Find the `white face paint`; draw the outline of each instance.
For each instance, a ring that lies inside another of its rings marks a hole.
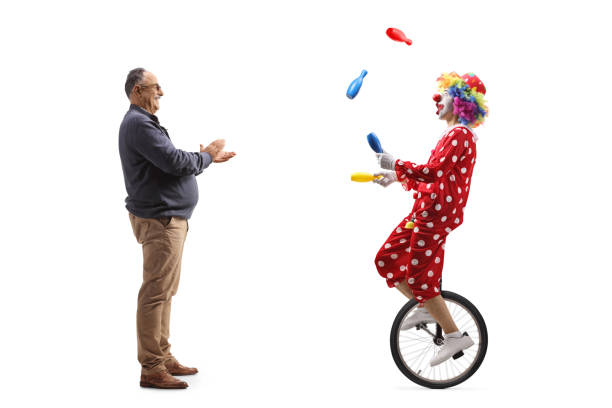
[[[437,114],[439,118],[445,120],[448,116],[453,114],[453,106],[454,98],[449,95],[446,90],[437,106],[438,110]]]

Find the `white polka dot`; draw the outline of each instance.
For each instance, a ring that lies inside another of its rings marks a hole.
[[[454,146],[458,146],[456,145],[458,144],[456,140],[454,140],[450,143]]]
[[[458,188],[458,193],[461,194],[462,192],[462,190],[459,186]]]
[[[431,183],[428,183],[426,187],[428,189],[432,188],[431,187]]]
[[[441,250],[445,250],[445,244],[442,244],[441,248],[443,249]]]
[[[455,214],[456,212],[456,208],[454,208],[452,212],[452,214]]]
[[[424,174],[428,174],[429,173],[429,169],[426,167],[424,167],[422,171],[423,171]]]
[[[444,184],[442,183],[440,183],[440,189],[443,190],[444,188]]]
[[[440,163],[443,163],[445,161],[446,157],[441,157],[440,159]]]
[[[425,202],[422,202],[421,204],[421,208],[424,208],[425,206]]]
[[[464,166],[462,169],[461,167],[461,173],[464,174],[468,171],[467,170]]]
[[[441,236],[439,234],[435,234],[433,237],[434,240],[436,240]]]
[[[465,184],[468,184],[469,180],[469,177],[467,177],[465,181]]]
[[[414,266],[418,265],[418,260],[416,259],[412,259],[411,262],[412,265]]]
[[[407,169],[407,171],[409,174],[413,174],[413,171],[411,169]]]
[[[401,265],[400,267],[400,271],[402,271],[402,272],[406,270],[406,266],[405,265]]]
[[[399,177],[402,179],[406,178],[406,176],[407,175],[403,174]]]
[[[430,196],[432,200],[435,199],[437,195],[435,194],[437,193],[431,193],[431,195]]]
[[[457,224],[459,224],[460,220],[459,218],[456,218],[454,222]]]
[[[399,284],[400,283],[396,281],[395,283],[394,281],[394,286],[398,286]]]
[[[434,208],[435,208],[436,211],[439,211],[441,209],[441,205],[440,204],[436,204]]]
[[[414,232],[419,232],[419,227],[415,227],[414,230]]]
[[[378,261],[378,266],[380,267],[384,267],[385,263],[382,261]]]
[[[466,134],[467,134],[467,133],[466,129],[462,129],[463,133]]]
[[[405,249],[405,252],[410,253],[411,249],[410,247],[409,247]]]
[[[429,222],[426,224],[428,228],[433,228],[434,225],[433,222]]]
[[[384,245],[385,249],[387,249],[391,247],[391,244],[387,243]]]
[[[398,160],[398,165],[403,166],[404,164],[404,162],[400,160],[399,162]]]
[[[450,203],[452,201],[452,197],[450,195],[446,197],[446,201]]]
[[[396,233],[401,233],[402,231],[401,227],[399,227],[396,229]]]
[[[445,230],[448,234],[449,233],[453,230],[449,227],[446,227]]]
[[[426,181],[422,178],[418,178],[419,181],[423,182]]]
[[[399,242],[403,244],[404,243],[406,242],[406,239],[400,239],[400,241]]]
[[[437,174],[437,177],[441,177],[443,174],[442,170],[438,170],[436,174]]]
[[[464,146],[467,147],[469,146],[469,142],[467,140],[464,142]]]
[[[423,299],[422,296],[417,296],[418,301],[419,300],[422,300]]]
[[[460,161],[463,161],[465,158],[465,156],[462,156],[460,159]]]
[[[425,252],[426,256],[430,256],[432,255],[432,251],[430,250],[428,250]]]
[[[412,163],[412,167],[415,168],[416,168],[417,165],[414,163]]]
[[[434,290],[437,294],[439,291],[437,287],[434,287]]]
[[[419,240],[417,243],[420,247],[424,247],[425,246],[425,242],[424,240]]]
[[[476,159],[472,158],[471,163],[473,164],[475,160]]]
[[[455,155],[452,156],[452,161],[455,162],[457,161],[457,156]]]
[[[429,270],[427,274],[428,276],[429,277],[433,277],[434,273],[431,269],[430,272]]]
[[[415,283],[415,279],[413,278],[409,278],[408,281],[409,284],[413,284]]]
[[[423,284],[421,287],[421,289],[425,290],[428,289],[428,285],[427,284]]]
[[[466,186],[466,191],[469,191],[469,186]]]
[[[436,264],[440,263],[440,258],[438,257],[435,258],[435,262]]]
[[[417,197],[420,198],[422,197],[422,194],[423,193],[419,192]]]
[[[442,149],[439,150],[439,152],[442,152],[444,150],[444,146],[440,148]]]
[[[442,222],[445,222],[447,220],[447,216],[443,216],[441,219]],[[435,239],[437,239],[436,237]]]
[[[427,217],[429,215],[427,211],[423,211],[422,214],[423,217]]]
[[[393,273],[388,273],[387,276],[388,280],[389,279],[393,278]]]
[[[398,255],[396,254],[391,254],[390,258],[391,256],[391,260],[392,259],[394,260],[398,258]]]
[[[470,147],[468,150],[468,154],[471,154],[472,153],[472,149]]]
[[[452,174],[449,178],[450,180],[454,182],[455,180],[455,176],[453,175]]]
[[[459,201],[459,205],[460,204],[463,202],[463,198],[462,197]]]

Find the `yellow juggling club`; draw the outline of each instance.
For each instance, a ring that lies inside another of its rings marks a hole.
[[[382,178],[384,176],[376,176],[376,177],[372,174],[364,172],[356,172],[351,175],[351,181],[358,182],[370,182],[376,179]]]

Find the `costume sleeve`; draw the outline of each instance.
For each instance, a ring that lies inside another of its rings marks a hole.
[[[450,170],[456,166],[459,159],[463,154],[472,139],[472,135],[468,128],[459,127],[452,130],[443,140],[441,145],[436,146],[427,164],[422,165],[418,165],[409,161],[397,160],[395,166],[396,173],[399,181],[402,182],[407,179],[416,181],[429,183],[434,182],[438,179],[444,177]]]
[[[418,182],[417,184],[417,182],[413,180],[408,178],[404,178],[403,180],[400,180],[400,182],[403,188],[407,191],[416,190]],[[399,173],[397,173],[398,175],[399,178]]]
[[[164,133],[151,122],[141,122],[136,124],[134,129],[132,143],[135,149],[145,158],[166,173],[178,176],[195,175],[202,173],[204,169],[208,167],[212,161],[212,157],[207,152],[188,152],[175,148],[168,136]]]

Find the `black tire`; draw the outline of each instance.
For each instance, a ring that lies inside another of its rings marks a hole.
[[[442,296],[449,306],[449,310],[455,307],[455,315],[458,310],[466,316],[462,319],[467,320],[465,324],[456,321],[460,330],[468,332],[476,344],[464,352],[469,353],[463,363],[468,366],[459,368],[459,362],[463,357],[455,361],[453,357],[436,368],[429,368],[427,363],[424,371],[418,367],[423,363],[406,363],[401,349],[402,343],[418,344],[414,347],[425,347],[426,343],[424,339],[436,330],[440,333],[438,324],[431,324],[427,326],[429,331],[422,331],[430,334],[422,335],[422,339],[418,340],[409,338],[400,340],[400,336],[413,336],[415,332],[409,332],[415,328],[400,332],[399,328],[404,318],[417,306],[417,302],[413,299],[406,303],[398,313],[393,323],[390,339],[391,351],[394,361],[401,372],[412,381],[427,388],[439,389],[451,387],[462,383],[474,374],[480,366],[486,354],[488,343],[488,335],[486,325],[482,316],[473,304],[463,297],[455,293],[447,291],[441,291]],[[422,352],[423,361],[427,353],[435,351],[434,336],[430,336],[432,341],[427,350]],[[442,371],[445,364],[447,373],[453,373],[445,378],[442,372],[439,379],[434,379],[436,370]],[[419,355],[419,348],[407,354]],[[424,375],[427,369],[433,371],[431,376]],[[469,330],[461,330],[467,326]],[[418,341],[424,344],[414,343]],[[456,370],[456,376],[452,370]]]

